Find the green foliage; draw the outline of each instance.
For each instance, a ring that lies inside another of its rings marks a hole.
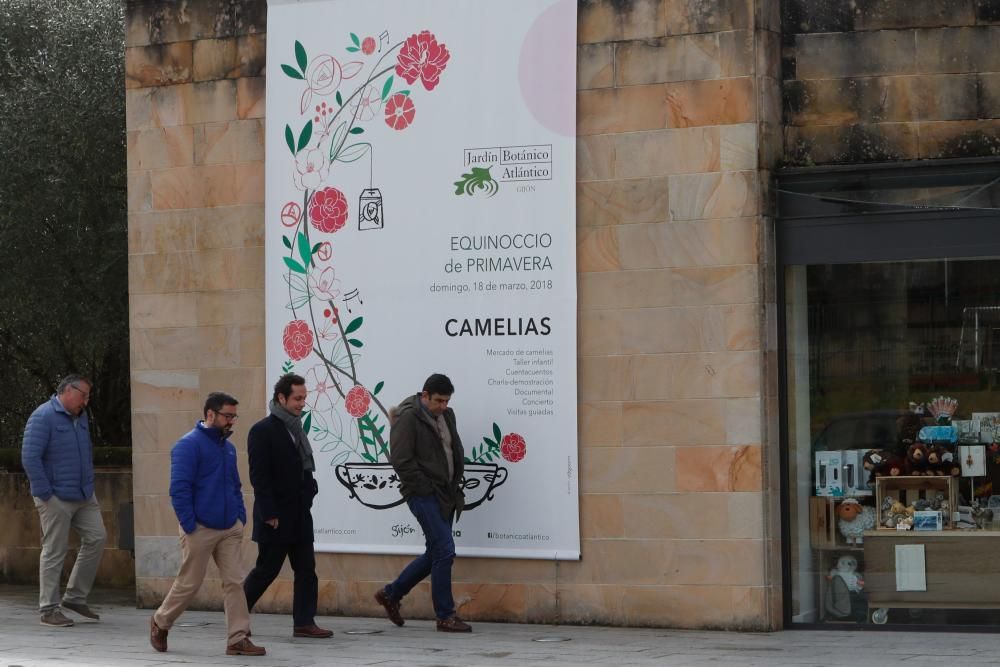
[[[94,442],[128,446],[131,438],[128,331],[126,170],[123,3],[118,0],[65,0],[56,4],[25,0],[0,1],[0,179],[0,350],[0,361],[6,394],[0,410],[0,446],[19,446],[24,425],[31,411],[52,394],[58,378],[70,372],[84,373],[96,383],[89,406]]]

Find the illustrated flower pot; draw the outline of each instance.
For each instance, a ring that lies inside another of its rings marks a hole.
[[[400,482],[390,463],[372,463],[356,462],[337,465],[335,469],[335,474],[339,482],[350,491],[351,496],[364,506],[375,509],[387,509],[402,504],[404,500],[400,493]]]
[[[461,487],[465,496],[464,510],[468,511],[474,509],[485,501],[492,499],[494,490],[506,482],[508,470],[492,463],[487,464],[481,463],[466,463]]]
[[[375,463],[353,462],[335,466],[335,474],[338,481],[349,491],[351,496],[364,506],[374,509],[388,509],[402,504],[404,500],[400,493],[400,482],[390,463]],[[468,511],[493,498],[493,491],[507,480],[508,470],[495,464],[467,463],[461,485],[465,498],[464,510]]]

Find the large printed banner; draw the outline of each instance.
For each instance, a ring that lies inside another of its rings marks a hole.
[[[524,0],[503,4],[463,0],[327,0],[294,2],[269,2],[267,45],[266,220],[267,367],[269,383],[288,370],[305,376],[309,395],[304,424],[315,451],[320,492],[313,509],[317,550],[380,553],[420,553],[424,535],[399,494],[399,483],[388,460],[390,408],[419,391],[429,373],[445,373],[457,387],[452,401],[465,451],[465,511],[453,527],[459,555],[579,559],[576,385],[575,144],[576,0]]]

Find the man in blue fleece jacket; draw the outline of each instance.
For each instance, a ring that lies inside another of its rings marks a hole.
[[[78,375],[69,375],[59,383],[56,394],[32,413],[25,428],[22,449],[22,463],[29,480],[34,503],[39,514],[42,537],[42,547],[39,566],[41,624],[55,627],[68,627],[75,623],[60,612],[59,588],[71,527],[80,535],[80,547],[61,605],[87,618],[98,620],[99,616],[87,606],[87,599],[98,569],[106,537],[100,506],[95,496],[93,455],[86,410],[92,387],[90,380]]]
[[[170,497],[180,526],[181,568],[169,592],[150,620],[150,643],[156,651],[167,651],[167,633],[197,593],[204,579],[209,559],[215,559],[223,585],[225,614],[228,632],[226,655],[260,656],[266,653],[265,648],[254,645],[248,637],[250,629],[249,613],[242,585],[241,545],[246,521],[246,512],[236,460],[236,449],[228,439],[238,417],[238,400],[222,391],[209,394],[204,406],[204,420],[175,444],[171,451]]]

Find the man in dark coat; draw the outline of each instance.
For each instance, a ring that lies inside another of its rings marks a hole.
[[[448,377],[435,373],[425,381],[422,392],[407,398],[396,408],[390,434],[390,460],[400,480],[400,490],[425,536],[427,550],[406,567],[396,580],[377,592],[374,599],[384,607],[390,620],[400,627],[404,622],[400,612],[400,601],[418,583],[429,575],[438,632],[471,632],[471,627],[456,616],[451,583],[451,572],[455,556],[452,523],[461,512],[465,500],[460,486],[464,471],[464,451],[457,430],[454,411],[447,406],[455,389]]]
[[[318,594],[318,579],[315,571],[314,540],[311,507],[318,488],[314,478],[315,464],[310,444],[301,424],[301,417],[307,394],[304,377],[290,373],[282,376],[275,385],[269,416],[256,423],[248,434],[249,473],[255,496],[253,513],[254,521],[252,539],[258,543],[258,555],[255,566],[244,582],[248,608],[252,608],[277,576],[287,556],[294,573],[293,598],[293,633],[294,637],[327,638],[333,635],[332,631],[318,627],[315,623]]]

